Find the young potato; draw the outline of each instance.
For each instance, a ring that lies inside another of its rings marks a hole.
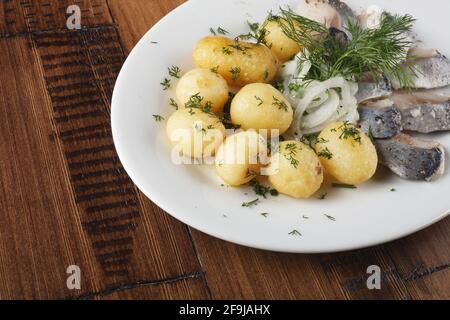
[[[341,122],[337,122],[329,125],[320,133],[316,147],[316,151],[325,169],[336,179],[341,183],[355,185],[369,180],[374,174],[376,170],[378,162],[377,152],[370,138],[353,125]]]
[[[276,55],[280,62],[285,62],[291,59],[301,50],[301,46],[295,41],[286,36],[284,32],[280,23],[284,23],[279,19],[273,19],[267,21],[264,26],[265,31],[266,30],[265,34],[264,39],[271,50]]]
[[[241,126],[244,130],[253,129],[257,130],[262,129],[268,129],[270,134],[270,129],[278,129],[280,135],[287,131],[293,120],[293,110],[289,102],[284,98],[283,94],[269,84],[256,83],[250,84],[241,89],[235,97],[232,102],[230,111],[232,123]]]
[[[167,122],[166,132],[172,144],[177,148],[175,151],[194,158],[204,158],[214,156],[217,149],[222,143],[226,135],[226,130],[219,118],[212,114],[203,111],[197,108],[187,108],[178,110],[171,115]]]
[[[203,98],[201,104],[204,108],[209,103],[211,107],[211,111],[215,113],[221,113],[225,104],[228,100],[229,89],[226,81],[219,74],[215,73],[208,69],[203,69],[197,68],[186,73],[179,81],[176,90],[176,94],[177,100],[181,103],[181,107],[183,107],[190,101],[191,97],[197,94]]]
[[[318,157],[310,147],[300,142],[294,141],[286,141],[279,144],[279,151],[271,156],[271,163],[268,170],[270,171],[269,180],[275,189],[281,193],[296,198],[308,198],[318,191],[323,182],[323,168]]]
[[[231,86],[243,86],[250,83],[270,83],[274,78],[280,64],[269,48],[263,45],[246,42],[238,41],[225,37],[219,36],[208,36],[199,41],[193,51],[193,59],[198,67],[210,69],[217,71]]]
[[[258,173],[261,166],[259,162],[259,154],[266,151],[267,144],[264,138],[254,131],[243,131],[230,136],[226,140],[220,147],[216,156],[216,172],[225,182],[231,186],[239,186],[247,183],[253,179]]]

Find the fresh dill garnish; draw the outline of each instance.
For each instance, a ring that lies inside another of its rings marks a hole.
[[[226,55],[231,55],[233,53],[229,47],[223,47],[222,49],[222,53]]]
[[[289,235],[296,236],[302,236],[302,235],[298,230],[294,229],[294,230],[288,233]]]
[[[394,15],[383,13],[379,28],[373,29],[363,29],[358,23],[348,19],[346,31],[349,35],[350,40],[344,41],[334,33],[329,30],[322,24],[296,14],[292,10],[281,8],[280,26],[288,37],[302,45],[303,57],[300,62],[310,61],[312,66],[305,78],[322,81],[335,76],[341,76],[350,81],[358,81],[363,75],[370,73],[374,79],[378,79],[384,74],[390,75],[398,79],[402,87],[411,87],[412,77],[417,75],[411,64],[411,58],[407,57],[405,62],[405,53],[412,43],[408,36],[416,20],[409,15]]]
[[[239,67],[234,67],[229,70],[230,74],[231,72],[232,77],[232,81],[235,82],[240,78],[241,70]]]
[[[325,217],[332,221],[336,221],[336,218],[332,216],[325,214],[324,215]]]
[[[158,42],[154,41],[150,41],[150,43],[154,44],[158,44]]]
[[[252,186],[255,193],[257,195],[261,196],[266,199],[268,193],[272,196],[278,196],[278,191],[269,187],[267,187],[261,184],[257,179],[253,179],[250,183],[250,186]]]
[[[326,198],[328,194],[326,193],[323,194],[317,199],[322,200],[326,199]]]
[[[258,23],[252,23],[248,21],[247,22],[248,25],[250,29],[250,32],[246,34],[242,34],[236,37],[236,40],[253,40],[258,44],[263,44],[267,45],[265,38],[268,33],[266,27],[268,19],[266,19],[266,21],[261,25]]]
[[[302,218],[305,219],[309,219],[309,217],[305,215],[303,215]]]
[[[331,152],[328,148],[327,146],[325,149],[321,150],[318,154],[319,157],[322,157],[327,159],[330,160],[333,158],[333,154]]]
[[[343,139],[346,140],[350,138],[359,143],[360,144],[362,143],[361,139],[361,134],[359,130],[348,122],[343,122],[345,123],[338,128],[341,132],[339,139]],[[337,132],[337,130],[336,129],[332,129],[332,131]]]
[[[185,107],[188,108],[198,108],[200,107],[203,100],[203,97],[200,96],[200,93],[196,93],[189,98],[188,102],[185,103]]]
[[[162,116],[158,115],[153,115],[154,118],[156,122],[161,122],[159,121],[165,120]]]
[[[328,140],[327,140],[322,137],[321,137],[317,139],[316,143],[319,144],[327,143],[330,141]]]
[[[170,98],[170,100],[169,105],[173,106],[177,111],[179,107],[176,101],[172,98]]]
[[[212,72],[216,74],[218,74],[219,70],[219,65],[215,67],[210,69],[211,71]]]
[[[160,83],[163,87],[163,90],[168,90],[171,86],[171,80],[166,78],[164,78],[164,80]]]
[[[285,147],[285,151],[288,152],[284,155],[287,160],[290,161],[291,165],[295,168],[298,168],[299,162],[295,157],[297,154],[297,144],[295,143],[287,143]]]
[[[217,34],[214,28],[210,27],[210,29],[209,29],[211,34],[215,35],[213,36],[217,35]]]
[[[255,99],[259,102],[258,105],[259,106],[260,106],[264,103],[262,99],[260,97],[256,96],[255,95]]]
[[[394,188],[390,189],[391,192],[395,192],[398,191]]]
[[[239,52],[240,52],[245,55],[247,54],[247,50],[251,49],[252,48],[248,46],[244,46],[238,42],[236,42],[233,44],[228,45],[228,47],[234,49]]]
[[[288,86],[290,93],[298,93],[298,91],[304,86],[300,83],[294,82],[290,82],[288,85]]]
[[[286,111],[287,113],[288,111],[288,106],[285,102],[280,100],[274,96],[273,97],[272,96],[273,100],[273,101],[272,105],[277,106],[280,110],[282,109]]]
[[[270,214],[268,213],[261,213],[261,217],[262,215],[264,218],[268,218],[266,217]]]
[[[242,203],[242,207],[252,207],[256,205],[257,205],[257,204],[259,201],[259,199],[255,199],[255,200],[248,202],[246,202]]]
[[[332,186],[336,188],[341,188],[352,189],[356,189],[358,188],[354,185],[348,184],[332,183]]]
[[[212,111],[212,107],[213,105],[211,101],[207,101],[203,107],[202,110],[207,113],[211,113]]]
[[[307,135],[303,135],[300,139],[301,142],[305,144],[310,146],[313,149],[315,149],[315,145],[317,140],[318,134],[309,134]]]
[[[180,78],[180,74],[181,70],[178,66],[170,66],[172,67],[168,68],[169,74],[171,76],[178,79]]]
[[[217,29],[217,33],[224,35],[228,34],[229,32],[223,28],[222,27],[218,27]]]

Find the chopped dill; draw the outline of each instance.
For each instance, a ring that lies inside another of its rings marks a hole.
[[[255,200],[248,202],[246,202],[242,203],[242,207],[247,207],[249,208],[254,206],[258,204],[259,200],[260,199],[255,199]]]
[[[274,85],[275,88],[282,93],[286,92],[285,91],[284,81],[280,80],[282,81],[277,81]]]
[[[216,74],[218,74],[219,70],[219,65],[215,67],[210,69],[211,71],[212,72]]]
[[[296,236],[302,236],[302,235],[298,230],[294,229],[294,230],[288,233],[289,235]]]
[[[325,200],[328,194],[326,193],[323,194],[317,199],[321,200]]]
[[[229,72],[232,74],[232,81],[235,82],[240,78],[241,73],[241,69],[238,67],[235,67],[231,68]]]
[[[332,221],[336,221],[336,218],[332,216],[325,214],[324,215],[325,217]]]
[[[217,33],[220,34],[225,35],[229,33],[228,31],[221,27],[218,27],[217,29]]]
[[[177,111],[179,107],[176,101],[172,98],[170,98],[170,100],[169,105],[172,106],[173,106]]]
[[[271,189],[270,192],[271,196],[275,196],[273,197],[279,196],[279,194],[278,190],[274,189]]]
[[[258,105],[259,106],[260,106],[264,103],[262,99],[260,97],[256,96],[255,95],[255,99],[259,102]]]
[[[395,192],[398,191],[394,188],[390,189],[391,192]]]
[[[286,111],[287,113],[288,111],[288,106],[285,102],[280,100],[274,96],[273,97],[273,101],[272,105],[277,106],[280,110],[282,109]]]
[[[268,218],[266,217],[270,214],[268,213],[261,213],[261,217],[262,215],[264,218]]]
[[[222,53],[226,55],[231,55],[233,53],[229,47],[223,47],[222,49]]]
[[[295,168],[298,168],[299,162],[295,157],[297,154],[297,144],[295,143],[288,143],[285,147],[285,151],[287,151],[288,152],[284,155],[287,160],[290,161],[291,165]]]
[[[185,107],[188,108],[197,108],[201,107],[201,104],[203,100],[203,97],[200,96],[200,93],[196,93],[189,98],[188,102],[185,103]]]
[[[322,157],[327,159],[330,160],[333,158],[333,154],[331,152],[328,148],[327,146],[325,149],[321,150],[318,154],[319,157]]]
[[[169,74],[171,76],[178,79],[180,78],[180,74],[181,70],[178,66],[170,66],[172,67],[168,68]]]
[[[162,116],[158,115],[153,115],[154,118],[156,122],[162,122],[160,121],[165,120]]]
[[[338,128],[341,132],[339,139],[343,139],[346,140],[350,138],[354,140],[356,142],[360,144],[362,143],[361,139],[361,134],[359,130],[355,127],[347,122],[343,122],[345,123]],[[335,132],[337,131],[333,129],[331,129]]]
[[[164,80],[160,83],[163,87],[163,90],[168,90],[171,86],[171,80],[166,78],[164,78]]]

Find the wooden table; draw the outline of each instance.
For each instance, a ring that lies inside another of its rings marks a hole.
[[[320,255],[279,254],[246,248],[216,239],[192,229],[170,217],[140,193],[127,176],[115,152],[110,129],[110,100],[115,80],[124,60],[137,41],[153,24],[183,1],[171,0],[0,0],[0,292],[0,299],[84,298],[95,299],[317,299],[450,299],[450,218],[408,238],[381,246],[352,252]],[[66,8],[73,3],[79,5],[82,11],[82,30],[70,31],[66,28]],[[383,271],[382,290],[368,290],[366,286],[368,265],[379,265]],[[69,290],[66,285],[66,267],[77,264],[81,271],[81,290]]]

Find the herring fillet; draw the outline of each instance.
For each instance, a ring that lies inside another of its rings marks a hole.
[[[443,146],[437,142],[424,140],[401,133],[394,137],[389,139],[376,139],[375,143],[379,158],[380,163],[387,167],[392,171],[403,179],[429,181],[435,180],[442,176],[445,170],[445,150]]]
[[[361,128],[365,133],[369,134],[374,138],[390,138],[399,134],[402,130],[402,116],[391,100],[385,98],[385,100],[374,102],[359,106],[360,120]]]
[[[418,58],[412,63],[412,67],[416,69],[414,73],[408,66],[403,66],[406,73],[409,74],[412,80],[411,88],[424,89],[431,89],[438,88],[450,85],[450,60],[439,52],[436,50],[433,56],[424,58]],[[390,77],[394,89],[402,89],[403,87],[396,77]]]
[[[392,94],[392,88],[391,84],[387,78],[384,76],[378,81],[363,80],[358,83],[359,88],[356,96],[358,103],[374,99],[378,99],[386,97]]]

